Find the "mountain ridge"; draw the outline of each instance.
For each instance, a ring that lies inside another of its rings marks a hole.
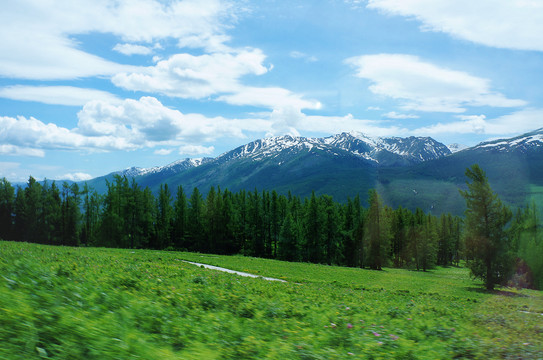
[[[144,169],[132,168],[90,180],[89,184],[100,192],[106,192],[105,180],[111,181],[115,175],[133,176],[141,187],[148,187],[156,193],[161,183],[167,183],[172,191],[181,184],[187,192],[197,186],[204,195],[211,186],[219,186],[233,191],[246,190],[274,190],[285,194],[290,191],[294,195],[309,196],[313,190],[318,194],[329,194],[339,201],[345,201],[359,194],[364,199],[369,189],[376,189],[381,193],[385,204],[394,207],[401,206],[413,209],[417,207],[438,213],[449,212],[460,214],[464,211],[465,204],[458,191],[465,187],[465,169],[477,162],[486,172],[493,187],[508,204],[522,205],[527,199],[540,196],[543,203],[543,180],[543,128],[515,137],[484,142],[472,147],[453,152],[445,145],[428,137],[406,137],[372,138],[360,133],[343,133],[321,138],[294,137],[289,135],[255,140],[224,153],[214,158],[182,159],[167,165]]]

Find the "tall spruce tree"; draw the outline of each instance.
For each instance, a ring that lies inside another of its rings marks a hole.
[[[485,173],[478,165],[474,165],[467,169],[465,174],[471,182],[467,181],[468,191],[459,191],[466,201],[467,209],[465,214],[466,221],[465,236],[466,254],[468,259],[467,264],[473,276],[483,280],[487,289],[491,290],[498,284],[508,277],[512,269],[513,257],[510,248],[510,240],[506,228],[513,215],[508,207],[503,204],[496,194],[492,191]]]
[[[13,187],[10,183],[5,177],[0,180],[0,239],[8,240],[12,240],[13,228],[13,217],[15,196],[15,192]]]
[[[370,190],[369,197],[369,207],[366,219],[364,238],[367,260],[366,262],[371,269],[380,270],[386,264],[389,246],[388,248],[389,233],[387,219],[383,210],[380,198],[378,194],[375,190]]]

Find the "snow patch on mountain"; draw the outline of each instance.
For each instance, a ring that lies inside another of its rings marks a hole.
[[[178,172],[199,166],[214,159],[210,158],[184,158],[186,159],[179,160],[163,166],[157,166],[148,168],[132,167],[119,172],[117,173],[122,176],[133,177],[141,176],[159,173],[172,174],[178,173]]]
[[[537,149],[543,148],[543,129],[539,129],[539,130],[508,139],[500,139],[492,141],[483,142],[473,148],[474,149],[478,149],[490,151],[495,151],[504,152],[511,151],[515,150],[524,152]]]
[[[225,162],[237,159],[250,159],[257,161],[267,158],[276,158],[281,155],[303,151],[313,151],[318,150],[327,152],[332,155],[337,156],[345,152],[378,164],[389,165],[399,165],[436,159],[451,154],[450,150],[444,145],[430,138],[418,137],[401,138],[397,137],[370,137],[360,132],[349,132],[322,138],[316,138],[296,137],[288,135],[257,140],[220,155],[217,160],[221,162]]]
[[[447,146],[451,152],[451,153],[455,153],[466,149],[470,147],[469,146],[457,143],[453,143],[448,145]]]

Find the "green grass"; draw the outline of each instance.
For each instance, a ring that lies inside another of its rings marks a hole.
[[[0,242],[0,359],[233,359],[253,358],[288,359],[325,359],[366,358],[370,359],[541,358],[543,341],[543,293],[534,291],[505,289],[494,293],[483,292],[480,284],[469,279],[467,271],[461,268],[442,268],[426,273],[392,269],[374,271],[248,258],[172,252],[91,248],[50,247],[22,243]],[[190,260],[288,280],[284,283],[247,278],[205,269],[179,261]]]

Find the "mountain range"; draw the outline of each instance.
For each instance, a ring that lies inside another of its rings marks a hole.
[[[86,182],[100,192],[106,191],[105,180],[111,181],[115,175],[134,177],[141,187],[149,186],[155,192],[162,183],[167,183],[174,194],[178,185],[182,185],[186,192],[191,192],[193,187],[197,187],[205,194],[211,186],[221,186],[232,191],[247,190],[276,190],[281,193],[291,192],[302,197],[310,195],[313,190],[318,194],[328,194],[342,202],[359,194],[364,200],[369,189],[377,188],[386,204],[394,207],[401,206],[439,213],[450,212],[461,215],[465,206],[458,189],[465,188],[465,169],[477,162],[487,173],[491,186],[510,205],[521,206],[529,199],[543,200],[543,128],[517,137],[490,141],[466,148],[457,144],[447,146],[429,137],[370,137],[358,132],[343,133],[323,138],[294,137],[289,135],[256,140],[213,158],[183,159],[164,166],[148,168],[128,168]]]

